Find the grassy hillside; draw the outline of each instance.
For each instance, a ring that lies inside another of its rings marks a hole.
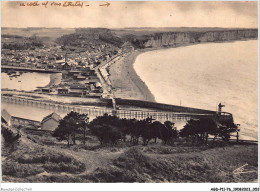
[[[109,43],[110,46],[120,47],[123,43],[123,41],[108,29],[102,28],[90,29],[92,28],[86,29],[82,28],[84,29],[76,29],[76,32],[71,34],[60,36],[62,37],[57,38],[56,42],[59,44],[64,45],[80,47],[90,48],[93,46],[100,46],[105,45],[106,47]]]
[[[2,151],[3,182],[179,182],[251,182],[257,179],[258,156],[257,145],[221,145],[214,148],[198,146],[182,145],[175,144],[169,145],[163,145],[159,143],[152,143],[148,146],[131,146],[130,142],[122,142],[115,146],[101,147],[97,139],[89,135],[85,146],[79,143],[68,148],[65,142],[60,142],[51,136],[50,132],[36,132],[23,130],[20,138],[13,142],[3,142],[2,147]],[[246,164],[249,164],[244,168],[253,172],[242,174],[234,174],[233,171]]]

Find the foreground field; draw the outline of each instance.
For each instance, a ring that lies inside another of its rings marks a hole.
[[[78,144],[68,148],[64,142],[59,142],[47,132],[38,132],[22,130],[20,138],[12,142],[2,142],[2,154],[3,182],[107,182],[206,182],[256,182],[258,173],[258,145],[235,145],[219,144],[219,146],[214,148],[197,146],[181,145],[176,142],[170,146],[163,145],[159,142],[155,143],[152,142],[147,146],[138,145],[133,147],[129,142],[123,142],[115,146],[111,146],[101,147],[95,137],[89,136],[86,145]],[[243,173],[237,172],[237,169],[245,165]]]

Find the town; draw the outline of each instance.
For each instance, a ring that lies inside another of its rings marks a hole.
[[[89,42],[89,33],[80,32],[78,33],[63,36],[55,42],[47,43],[44,44],[41,39],[35,36],[27,38],[27,37],[18,36],[2,35],[2,46],[3,48],[1,53],[2,69],[3,72],[7,72],[11,79],[16,76],[16,70],[31,71],[62,73],[62,77],[61,82],[57,85],[51,85],[37,89],[36,92],[40,92],[44,94],[56,94],[65,96],[86,97],[109,97],[109,94],[102,85],[106,84],[107,75],[110,75],[101,66],[118,59],[123,55],[132,50],[134,48],[126,44],[119,47],[109,43],[100,42],[101,37],[98,33],[90,32],[94,39],[94,42]],[[70,42],[65,42],[70,38]]]

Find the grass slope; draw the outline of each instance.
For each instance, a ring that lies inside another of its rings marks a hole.
[[[179,145],[165,146],[159,143],[151,143],[146,147],[139,145],[134,147],[128,142],[124,143],[120,143],[116,146],[101,147],[95,137],[88,136],[86,146],[80,144],[67,148],[65,142],[59,142],[48,133],[35,133],[31,131],[22,131],[22,135],[19,139],[12,143],[2,143],[2,152],[3,182],[173,182],[177,183],[192,182],[251,182],[257,180],[258,156],[258,145],[226,145],[214,148],[197,146],[189,146]],[[252,171],[248,173],[236,174],[233,171],[246,164],[245,171]]]

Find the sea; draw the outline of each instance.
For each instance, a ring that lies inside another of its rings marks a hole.
[[[46,73],[28,72],[24,73],[24,71],[22,74],[18,72],[17,71],[17,75],[11,74],[12,75],[8,75],[7,73],[2,72],[1,75],[1,88],[4,89],[13,89],[21,91],[32,91],[36,89],[38,88],[36,87],[43,87],[49,84],[50,82],[50,75],[52,74]]]
[[[249,40],[247,41],[240,41],[220,43],[210,43],[191,45],[182,47],[165,49],[151,51],[140,54],[136,59],[134,66],[135,71],[146,84],[157,102],[211,110],[216,111],[219,103],[225,105],[223,111],[232,113],[234,118],[234,122],[240,125],[240,138],[258,140],[258,40]]]
[[[8,74],[3,72],[1,72],[1,88],[4,89],[10,89],[20,91],[33,91],[40,87],[44,87],[48,85],[49,84],[51,80],[50,79],[51,74],[49,73],[26,72],[17,72],[12,74]],[[57,109],[39,108],[35,107],[25,104],[9,103],[2,101],[1,102],[1,111],[4,109],[14,116],[33,120],[37,121],[41,121],[44,117],[55,111],[59,113],[61,117],[65,116],[66,113],[55,110]]]

